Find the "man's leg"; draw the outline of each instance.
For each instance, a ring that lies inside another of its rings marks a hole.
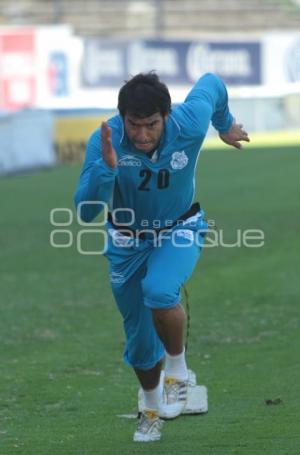
[[[144,397],[145,408],[152,411],[157,412],[162,402],[163,393],[163,389],[160,382],[160,378],[162,362],[160,361],[152,368],[147,370],[143,370],[135,368],[134,369],[135,372],[143,389]]]
[[[193,240],[193,231],[187,230],[190,236],[190,238],[174,234],[170,239],[164,239],[161,246],[156,248],[148,259],[147,264],[147,272],[145,277],[142,282],[143,291],[145,299],[145,305],[152,309],[153,321],[157,332],[165,347],[167,354],[171,357],[177,357],[182,366],[182,358],[178,358],[184,354],[184,330],[186,317],[183,309],[179,303],[180,299],[180,290],[184,284],[190,277],[196,265],[200,255],[201,248]],[[187,378],[187,369],[181,374]],[[167,366],[168,368],[168,355],[167,357]]]
[[[134,441],[145,442],[159,440],[161,436],[161,430],[162,422],[158,416],[158,412],[163,393],[163,389],[160,383],[161,360],[165,353],[163,345],[157,334],[153,322],[151,310],[144,305],[141,285],[141,281],[145,273],[145,269],[141,268],[124,283],[112,285],[113,292],[119,309],[124,319],[124,326],[126,337],[126,345],[124,355],[124,361],[133,368],[143,389],[145,406],[139,418],[137,429],[134,434]]]
[[[183,345],[185,318],[185,313],[182,307],[179,304],[172,308],[164,310],[152,310],[153,321],[157,332],[164,345],[166,350],[169,355],[168,357],[173,357],[177,358],[184,350]],[[144,391],[153,391],[158,387],[160,378],[162,362],[158,362],[152,369],[148,370],[135,369],[135,372]]]
[[[164,345],[166,350],[165,367],[165,373],[168,378],[170,376],[183,381],[188,379],[188,372],[185,358],[184,345],[184,330],[186,318],[185,313],[181,305],[178,304],[173,307],[168,309],[152,309],[153,320],[158,334]]]
[[[186,316],[185,318],[185,313],[181,305],[177,303],[174,307],[166,309],[152,309],[153,320],[158,334],[163,343],[165,347],[167,352],[172,355],[176,355],[180,354],[183,350],[184,338],[184,331]]]
[[[163,345],[154,327],[151,309],[148,308],[144,305],[141,285],[141,281],[145,274],[145,267],[140,267],[135,274],[124,283],[119,283],[112,285],[113,293],[119,309],[124,319],[124,326],[126,337],[126,345],[124,355],[124,361],[133,368],[140,383],[144,391],[151,391],[157,388],[160,380],[161,365],[161,361],[165,353]],[[153,410],[153,400],[150,396],[151,406]]]
[[[143,389],[146,390],[152,390],[156,388],[158,386],[160,378],[162,362],[160,360],[153,368],[146,370],[142,370],[137,368],[133,368]]]
[[[143,302],[143,295],[141,285],[141,281],[145,273],[145,268],[141,267],[128,279],[123,283],[112,283],[112,290],[119,310],[123,318],[123,324],[126,337],[126,342],[124,354],[124,360],[126,364],[137,370],[139,379],[149,388],[156,385],[159,368],[159,362],[164,356],[164,348],[162,343],[158,336],[154,326],[151,309],[147,308]]]
[[[172,418],[177,416],[183,411],[187,397],[187,388],[188,372],[185,359],[184,344],[184,336],[185,314],[179,303],[180,299],[180,289],[191,275],[198,260],[201,250],[200,246],[193,241],[194,237],[192,231],[188,230],[185,236],[180,233],[169,239],[164,239],[162,245],[153,251],[147,262],[147,273],[142,282],[145,306],[151,307],[154,324],[157,332],[164,345],[166,351],[165,374],[165,387],[167,398],[167,403],[173,405],[161,416]]]

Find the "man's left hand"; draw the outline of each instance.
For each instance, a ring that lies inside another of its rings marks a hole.
[[[219,136],[222,141],[227,144],[236,148],[241,149],[242,147],[241,141],[251,142],[248,136],[248,133],[243,129],[243,125],[242,124],[238,124],[234,122],[228,132],[224,133],[219,133]]]

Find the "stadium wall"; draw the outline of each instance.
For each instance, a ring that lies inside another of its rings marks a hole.
[[[51,112],[38,110],[26,110],[17,113],[6,115],[0,117],[0,175],[3,175],[40,168],[54,166],[57,162],[53,143],[54,131],[54,117]]]
[[[113,115],[113,111],[98,110],[100,111],[75,111],[57,112],[55,115],[54,142],[56,154],[56,158],[59,163],[67,163],[71,164],[75,163],[82,162],[85,156],[86,144],[90,135],[95,129],[100,127],[102,121]]]
[[[0,108],[5,113],[0,122],[0,173],[3,174],[33,167],[52,165],[56,162],[63,163],[74,163],[82,161],[88,137],[102,122],[116,111],[118,89],[122,82],[137,72],[156,69],[170,89],[173,103],[182,102],[193,84],[201,74],[209,71],[218,73],[228,85],[231,110],[250,132],[275,131],[300,128],[300,32],[271,33],[232,38],[218,36],[193,41],[152,39],[130,40],[89,38],[84,40],[73,35],[70,27],[62,25],[54,27],[0,27]],[[213,136],[217,133],[211,128],[208,135]],[[26,143],[26,154],[21,146]],[[33,109],[40,109],[36,115]]]

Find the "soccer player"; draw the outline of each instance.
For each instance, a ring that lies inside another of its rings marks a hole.
[[[167,87],[154,72],[136,75],[121,87],[118,98],[119,114],[102,123],[100,132],[98,128],[89,138],[86,157],[75,196],[75,202],[82,220],[88,222],[94,219],[107,202],[110,209],[108,217],[108,244],[106,254],[110,264],[110,280],[114,297],[123,318],[126,341],[124,361],[134,369],[144,393],[145,407],[139,418],[138,426],[134,434],[134,441],[150,441],[159,440],[161,436],[162,418],[174,418],[182,413],[186,402],[188,372],[185,357],[184,340],[185,313],[180,304],[180,290],[191,275],[198,261],[207,228],[203,209],[193,201],[195,190],[195,170],[201,147],[211,121],[224,143],[240,149],[242,141],[249,141],[248,135],[241,125],[236,123],[229,110],[227,91],[222,81],[215,74],[207,74],[199,79],[183,103],[172,109],[170,95]],[[164,358],[164,377],[163,391],[160,380],[161,367]]]

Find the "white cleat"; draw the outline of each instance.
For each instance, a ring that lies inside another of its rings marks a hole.
[[[161,430],[163,422],[158,416],[156,412],[149,410],[143,410],[140,415],[137,429],[134,434],[133,439],[136,442],[148,442],[157,441],[161,439]]]
[[[208,408],[207,388],[203,385],[197,385],[196,376],[192,370],[188,370],[188,380],[186,381],[186,385],[180,385],[180,381],[175,385],[176,380],[172,379],[173,380],[168,379],[165,385],[165,375],[163,370],[161,373],[161,384],[164,384],[164,394],[162,398],[162,402],[159,408],[158,415],[164,419],[172,419],[180,415],[197,414],[207,413]],[[138,406],[139,412],[143,412],[145,407],[143,390],[140,388],[138,395]],[[185,398],[185,390],[187,390],[186,399]]]
[[[163,403],[159,409],[159,417],[166,419],[173,419],[182,414],[185,408],[187,402],[188,386],[188,380],[182,381],[176,379],[172,377],[164,377],[164,392],[165,398]]]

